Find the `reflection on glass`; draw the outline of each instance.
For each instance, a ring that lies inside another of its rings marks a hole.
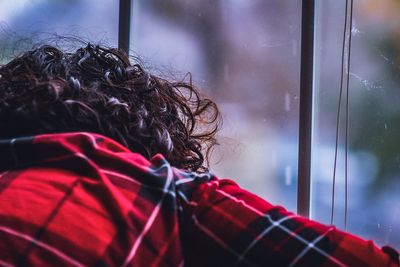
[[[352,32],[352,41],[350,75],[350,112],[348,175],[349,196],[348,209],[348,230],[369,239],[373,239],[379,244],[389,244],[400,249],[400,138],[400,89],[400,61],[399,22],[396,18],[400,15],[400,3],[394,0],[382,1],[366,1],[354,1],[354,16]],[[317,1],[316,42],[316,79],[315,112],[314,116],[315,126],[313,130],[312,209],[312,218],[328,223],[330,222],[331,210],[332,183],[334,160],[336,121],[340,83],[340,67],[345,5],[345,1]],[[345,136],[344,125],[344,106],[342,105],[339,142],[334,222],[340,228],[344,228],[344,140]]]
[[[195,83],[218,102],[224,116],[224,126],[219,137],[221,145],[214,152],[214,158],[211,164],[211,170],[219,176],[236,179],[240,185],[264,197],[273,203],[284,205],[294,211],[296,210],[298,121],[299,87],[300,29],[301,1],[236,1],[142,0],[134,3],[131,45],[134,51],[147,63],[166,76],[180,78],[187,72],[192,72]]]

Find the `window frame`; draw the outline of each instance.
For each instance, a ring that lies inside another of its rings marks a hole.
[[[123,50],[129,54],[130,46],[130,34],[131,16],[133,1],[131,0],[121,0],[119,1],[119,5],[118,22],[119,20],[118,29],[118,48]]]
[[[301,45],[300,74],[300,92],[299,115],[299,134],[298,157],[298,166],[297,213],[305,217],[310,218],[311,181],[311,166],[312,144],[312,124],[314,84],[314,42],[315,8],[315,0],[302,0],[302,6]]]

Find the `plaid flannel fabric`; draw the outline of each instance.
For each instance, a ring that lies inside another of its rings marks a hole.
[[[241,189],[232,181],[218,179],[210,174],[200,174],[187,172],[172,168],[160,154],[149,161],[112,140],[96,134],[82,133],[65,133],[13,139],[0,141],[0,266],[398,266],[397,252],[387,247],[381,250],[370,241],[366,241],[351,235],[292,214],[280,207],[274,206],[252,194]]]

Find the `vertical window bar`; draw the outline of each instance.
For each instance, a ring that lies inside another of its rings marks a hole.
[[[311,159],[311,145],[312,123],[313,73],[314,35],[314,10],[315,0],[302,0],[302,15],[301,38],[300,90],[299,130],[298,173],[298,185],[297,208],[297,213],[308,218],[310,214],[310,189]]]
[[[127,52],[129,54],[130,29],[131,16],[131,12],[132,0],[120,0],[119,3],[119,11],[118,42],[118,47],[123,50]]]

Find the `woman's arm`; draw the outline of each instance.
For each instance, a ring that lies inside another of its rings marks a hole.
[[[177,188],[183,202],[183,245],[187,266],[380,266],[399,266],[398,255],[395,250],[388,248],[381,250],[371,241],[367,241],[345,232],[338,230],[333,226],[324,225],[293,214],[278,206],[274,206],[260,198],[240,188],[233,182],[229,180],[219,180],[215,178],[203,183],[199,183],[195,186]]]

